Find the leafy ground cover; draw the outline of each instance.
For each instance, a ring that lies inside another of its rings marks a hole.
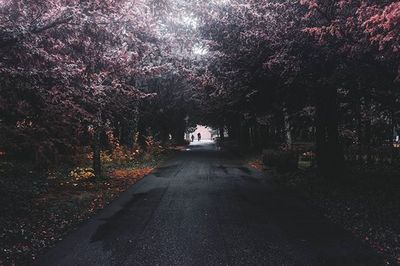
[[[276,183],[306,199],[323,213],[327,218],[343,227],[368,244],[385,257],[388,265],[395,265],[400,264],[400,193],[400,180],[398,175],[400,168],[395,166],[368,166],[359,165],[349,167],[343,177],[332,181],[318,177],[314,169],[300,170],[280,175],[271,169],[263,169],[267,175],[273,176]],[[263,168],[260,160],[252,157],[249,164],[258,169]]]
[[[123,164],[106,164],[103,178],[94,182],[90,179],[93,171],[89,168],[78,168],[68,171],[56,171],[48,173],[47,177],[38,177],[39,173],[35,172],[32,165],[12,162],[1,162],[0,167],[0,265],[14,265],[29,264],[40,254],[63,238],[81,223],[103,208],[122,192],[153,170],[170,152],[166,152],[155,156],[148,156],[141,160]]]

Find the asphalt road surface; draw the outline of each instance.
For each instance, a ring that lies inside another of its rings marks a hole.
[[[216,149],[214,144],[206,141],[189,146],[188,150],[180,153],[128,190],[116,201],[69,236],[37,261],[36,265],[382,265],[380,258],[372,251],[339,227],[329,222],[302,200],[277,188],[269,179],[258,172],[242,164],[231,155]]]

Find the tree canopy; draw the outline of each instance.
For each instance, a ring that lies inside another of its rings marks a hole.
[[[315,141],[318,165],[328,173],[342,164],[345,144],[365,146],[392,141],[399,119],[399,103],[398,82],[400,78],[400,1],[352,0],[249,0],[164,1],[144,0],[100,1],[54,0],[0,0],[0,147],[12,156],[34,159],[39,162],[47,162],[72,153],[74,147],[91,144],[97,159],[101,149],[101,134],[110,129],[124,146],[131,147],[143,137],[151,135],[164,143],[171,136],[176,143],[182,142],[185,130],[197,122],[228,131],[229,135],[246,145],[265,148],[273,145],[290,145],[295,140]]]

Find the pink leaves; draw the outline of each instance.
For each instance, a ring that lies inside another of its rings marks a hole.
[[[362,25],[363,25],[365,33],[368,35],[370,40],[373,44],[377,44],[380,50],[384,50],[386,49],[394,53],[398,53],[400,46],[400,2],[396,2],[382,7],[372,6],[364,6],[360,9],[358,13],[360,18],[364,20]]]
[[[149,94],[141,93],[132,83],[132,77],[138,78],[147,75],[158,75],[165,69],[153,60],[159,47],[153,44],[157,42],[155,18],[145,12],[145,0],[124,0],[120,1],[104,0],[85,1],[71,0],[15,0],[7,6],[0,4],[0,43],[4,36],[3,32],[9,32],[12,39],[8,46],[0,45],[0,73],[14,82],[16,87],[21,86],[15,77],[19,77],[26,87],[35,88],[33,95],[26,96],[28,103],[35,106],[20,105],[18,111],[22,117],[27,116],[34,106],[41,114],[34,125],[44,130],[53,123],[57,124],[56,128],[61,132],[60,128],[75,128],[81,126],[82,121],[89,122],[96,120],[94,115],[100,107],[108,106],[110,116],[117,114],[121,116],[121,109],[127,110],[136,101]],[[11,97],[5,100],[8,106],[15,105]],[[19,128],[27,128],[27,123],[19,122]],[[122,106],[121,99],[130,103]],[[39,99],[35,102],[35,97]]]
[[[336,51],[340,52],[343,56],[350,57],[355,56],[356,53],[361,53],[371,47],[376,47],[375,56],[391,56],[399,54],[400,46],[400,1],[388,4],[370,4],[366,1],[356,0],[328,1],[306,0],[301,0],[300,4],[307,6],[309,10],[304,19],[308,26],[302,30],[312,37],[318,44],[326,46],[336,47]]]
[[[318,1],[316,0],[300,0],[300,4],[303,5],[307,6],[310,10],[311,9],[315,8],[319,6],[318,3]]]

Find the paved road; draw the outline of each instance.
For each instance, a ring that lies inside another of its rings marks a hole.
[[[382,264],[375,254],[340,228],[330,223],[301,200],[276,188],[266,177],[254,170],[242,165],[230,155],[217,150],[212,143],[202,142],[179,154],[129,190],[118,200],[71,235],[38,261],[36,265],[378,265]]]

